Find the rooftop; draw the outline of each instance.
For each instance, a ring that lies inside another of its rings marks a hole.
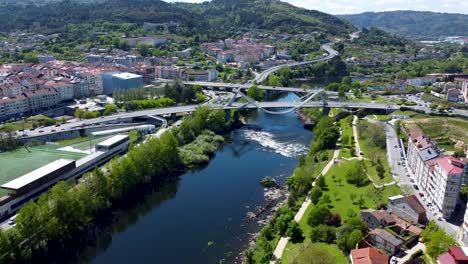
[[[436,162],[439,166],[443,168],[447,173],[452,174],[459,174],[463,173],[464,164],[463,161],[460,160],[453,157],[445,157],[438,159]]]
[[[96,145],[103,146],[111,146],[111,145],[124,139],[128,139],[130,137],[126,135],[116,135]]]
[[[368,248],[356,249],[351,251],[351,256],[353,264],[387,264],[388,262],[389,257],[387,254],[383,253],[376,249],[371,247],[366,247]]]
[[[439,154],[434,147],[429,147],[427,148],[422,150],[418,153],[420,157],[423,161],[426,161],[431,160],[438,157],[439,155]]]
[[[121,79],[127,79],[142,78],[140,77],[142,76],[131,73],[125,72],[123,73],[117,73],[112,75],[115,77]]]
[[[11,190],[17,190],[23,187],[36,181],[41,178],[46,176],[61,168],[76,162],[73,160],[63,159],[59,159],[31,172],[20,177],[5,184],[1,186],[1,188]]]
[[[381,238],[390,243],[393,245],[401,245],[404,241],[399,238],[395,236],[389,232],[383,229],[375,229],[369,232],[369,234],[370,234],[381,237]]]

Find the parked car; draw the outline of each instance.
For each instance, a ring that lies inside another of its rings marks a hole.
[[[419,190],[419,187],[415,184],[412,186],[417,190]]]
[[[397,257],[396,256],[392,256],[390,260],[390,264],[397,264],[398,262],[397,261]]]

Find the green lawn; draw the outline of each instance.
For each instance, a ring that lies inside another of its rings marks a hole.
[[[351,150],[348,148],[343,148],[340,150],[339,157],[342,158],[351,158],[353,157],[351,153]]]
[[[388,197],[400,194],[402,194],[397,185],[388,186],[377,190],[373,185],[369,184],[362,187],[357,187],[346,182],[346,173],[359,161],[345,161],[332,167],[326,175],[325,177],[328,190],[324,191],[323,195],[329,195],[331,199],[330,210],[334,213],[339,213],[344,221],[351,216],[351,211],[358,215],[360,211],[365,208],[374,208],[378,205],[384,202],[387,202]],[[307,223],[307,216],[314,205],[311,205],[306,211],[305,215],[299,223],[304,235],[306,238],[303,243],[294,244],[289,242],[284,252],[282,263],[291,263],[298,254],[305,244],[310,243],[310,239],[308,239],[310,231],[310,227]],[[365,204],[363,208],[359,208],[356,202],[361,194],[365,201]]]
[[[55,150],[58,146],[50,145],[43,145],[45,146],[29,147],[30,153],[24,147],[12,152],[6,152],[0,153],[0,184],[3,184],[25,174],[26,174],[55,160],[62,158],[76,160],[86,155],[82,154]],[[0,195],[3,195],[7,193],[6,191],[0,190]]]
[[[330,111],[330,116],[334,116],[333,117],[344,111],[342,108],[332,108]]]
[[[325,252],[329,253],[332,259],[327,260],[335,264],[347,264],[349,263],[348,259],[339,249],[336,245],[323,243],[312,243],[310,242],[303,244],[294,258],[294,263],[300,264],[304,264],[317,263],[312,261],[314,257],[321,256],[312,252]],[[292,261],[287,262],[283,261],[282,263],[291,263]]]
[[[341,138],[341,142],[344,147],[348,146],[352,147],[354,145],[352,125],[353,116],[349,116],[345,118],[340,120],[340,125],[342,133]]]
[[[452,141],[455,140],[459,140],[468,143],[468,120],[460,118],[438,117],[430,117],[426,118],[420,118],[409,121],[413,122],[421,128],[424,133],[436,141],[439,145],[443,145],[447,148],[454,145]]]
[[[372,179],[375,184],[379,185],[385,183],[391,182],[393,180],[388,162],[386,149],[382,149],[376,146],[370,141],[365,132],[359,131],[359,140],[360,148],[363,153],[364,158],[369,159],[365,161],[367,172]],[[384,167],[385,171],[384,178],[380,179],[376,171],[376,166],[372,164],[371,160],[375,161],[379,158]],[[365,124],[369,124],[366,120],[361,120],[358,122]],[[382,133],[385,133],[383,129],[382,127]]]

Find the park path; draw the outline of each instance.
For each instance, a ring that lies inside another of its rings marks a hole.
[[[276,263],[276,260],[281,258],[285,249],[290,238],[288,237],[283,237],[285,236],[281,237],[274,251],[272,259],[269,264],[272,264]],[[311,201],[308,194],[306,198],[301,207],[294,217],[294,221],[298,222],[303,218],[305,213],[307,209],[311,204]],[[336,159],[337,159],[339,155],[340,149],[336,149],[334,152],[332,159],[330,160],[321,172],[321,173],[317,178],[325,175],[333,165],[335,160]],[[311,185],[315,186],[315,180]]]
[[[363,156],[362,158],[361,151],[359,142],[358,131],[357,126],[358,118],[355,114],[353,117],[352,127],[353,131],[353,135],[355,144],[355,148],[358,160],[362,160]]]

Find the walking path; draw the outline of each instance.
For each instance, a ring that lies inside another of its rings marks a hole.
[[[274,259],[270,261],[270,264],[272,264],[276,263],[276,260],[281,258],[285,249],[290,238],[288,237],[283,237],[285,236],[281,237],[274,251],[272,259]],[[308,207],[310,206],[311,202],[311,201],[308,194],[304,202],[299,210],[296,214],[294,218],[294,221],[299,222],[303,217]],[[334,163],[335,159],[337,159],[339,155],[340,149],[336,149],[332,158],[327,164],[321,172],[321,174],[316,178],[324,176],[332,166]],[[311,185],[315,186],[315,180]]]
[[[355,114],[353,117],[352,127],[353,129],[353,134],[354,138],[355,146],[356,153],[359,160],[362,160],[361,150],[360,148],[358,134],[357,124],[358,118]]]

